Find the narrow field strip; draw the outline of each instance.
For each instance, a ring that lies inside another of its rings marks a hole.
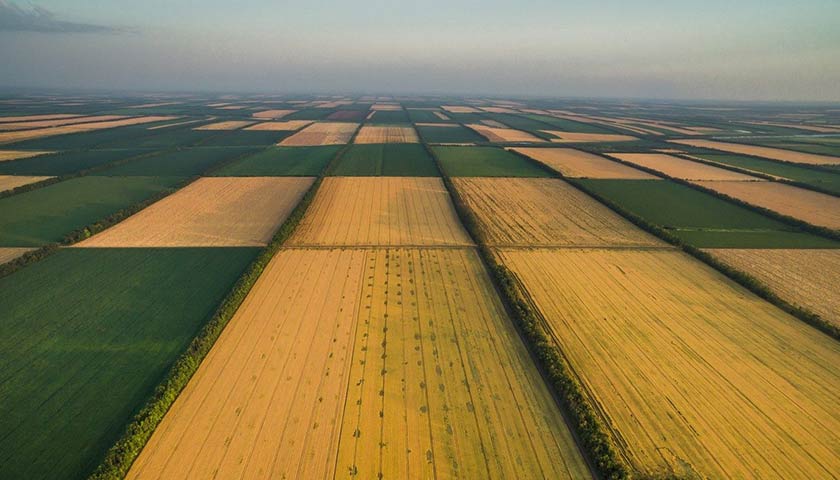
[[[701,163],[661,153],[610,153],[609,156],[662,173],[670,177],[686,180],[733,181],[741,181],[764,182],[764,179]]]
[[[32,176],[10,175],[0,175],[0,192],[13,189],[17,187],[45,180],[51,178],[55,178],[52,176]]]
[[[468,124],[465,125],[481,135],[488,141],[494,143],[541,143],[546,141],[525,131],[509,128],[502,124],[495,126],[491,126],[479,124]]]
[[[661,179],[648,173],[588,152],[567,148],[532,148],[518,147],[511,150],[527,156],[551,168],[565,177],[578,178],[609,179]]]
[[[86,123],[19,131],[5,132],[0,133],[0,144],[19,142],[39,138],[75,133],[94,131],[134,125],[164,121],[177,119],[179,117],[169,116],[146,116],[142,117],[122,118],[117,120]]]
[[[775,148],[709,140],[692,140],[673,140],[670,142],[697,147],[756,156],[786,162],[819,165],[840,165],[840,157],[835,157]]]

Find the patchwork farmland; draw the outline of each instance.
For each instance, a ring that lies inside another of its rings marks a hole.
[[[840,342],[837,287],[840,276],[839,169],[833,140],[840,116],[819,106],[698,110],[695,105],[571,100],[388,96],[194,95],[46,97],[0,96],[0,353],[4,368],[0,391],[0,478],[100,479],[217,478],[570,478],[835,478],[840,468]]]

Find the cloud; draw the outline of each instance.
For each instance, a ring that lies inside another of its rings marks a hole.
[[[61,20],[51,11],[43,7],[31,4],[28,8],[22,7],[11,1],[0,0],[0,31],[23,31],[47,33],[84,33],[115,34],[128,33],[132,30],[126,28]]]

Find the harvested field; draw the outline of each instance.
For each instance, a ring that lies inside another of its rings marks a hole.
[[[480,107],[480,110],[491,113],[505,113],[514,114],[518,113],[517,111],[507,107],[495,106],[489,107]]]
[[[370,110],[383,111],[398,111],[403,109],[399,104],[378,103],[371,105]]]
[[[30,251],[36,250],[33,248],[26,248],[4,247],[0,247],[0,265],[7,263],[21,256]]]
[[[23,122],[18,122],[0,123],[0,131],[9,131],[26,130],[77,124],[82,123],[91,122],[110,121],[127,118],[126,116],[120,115],[100,115],[98,116],[88,116],[59,119],[46,120]]]
[[[284,146],[309,146],[345,144],[349,142],[358,127],[358,123],[319,122],[321,123],[314,123],[280,142],[279,145]]]
[[[770,175],[776,178],[786,179],[802,183],[840,195],[840,172],[834,173],[805,166],[733,154],[696,154],[695,156],[707,161],[723,164],[754,172]]]
[[[481,110],[473,107],[467,106],[444,105],[440,107],[445,111],[452,113],[460,114],[469,113],[481,113]]]
[[[511,246],[652,246],[665,244],[639,229],[587,195],[560,179],[486,178],[453,177],[453,182],[462,197],[475,215],[488,244]]]
[[[797,187],[776,182],[734,182],[712,181],[698,181],[694,183],[726,195],[815,225],[837,230],[840,229],[840,198],[833,196]]]
[[[300,200],[315,179],[310,177],[207,177],[202,178],[112,227],[75,245],[79,247],[181,247],[264,246]]]
[[[0,162],[16,160],[24,159],[34,157],[41,155],[50,154],[55,152],[47,151],[24,151],[4,150],[0,150]]]
[[[54,177],[48,176],[27,176],[5,175],[0,175],[0,192],[13,189],[17,187],[45,180]]]
[[[431,112],[441,120],[445,120],[446,121],[450,120],[450,118],[442,112],[438,111]]]
[[[775,148],[734,143],[705,140],[695,140],[673,140],[670,142],[697,147],[756,156],[780,161],[816,165],[840,165],[840,157],[835,157]]]
[[[329,478],[351,475],[360,478],[490,478],[582,478],[589,474],[551,397],[496,295],[476,253],[470,249],[424,250],[420,249],[324,250],[289,249],[278,253],[134,464],[128,478]]]
[[[178,118],[171,116],[146,116],[140,117],[124,118],[117,120],[75,124],[56,127],[41,128],[32,130],[5,132],[0,133],[0,144],[12,143],[39,138],[98,130],[171,120]]]
[[[359,144],[373,144],[396,143],[419,143],[419,139],[414,128],[410,126],[379,126],[363,125],[355,139],[354,143]]]
[[[296,112],[298,110],[280,109],[272,109],[270,110],[265,110],[253,113],[252,117],[259,119],[265,119],[269,120],[274,119],[278,119],[288,115]]]
[[[223,121],[221,122],[217,122],[204,125],[195,128],[195,130],[211,130],[215,131],[218,130],[237,130],[246,126],[256,123],[252,121]]]
[[[544,164],[566,177],[575,178],[618,179],[658,179],[660,178],[645,172],[605,158],[594,154],[569,148],[527,148],[517,147],[510,149],[536,160]]]
[[[440,178],[428,177],[328,177],[322,183],[314,200],[289,242],[293,245],[362,246],[472,245],[470,238],[459,221],[448,194]]]
[[[468,124],[466,126],[474,130],[488,140],[486,141],[497,143],[506,143],[529,142],[537,143],[546,141],[527,132],[510,128],[499,127],[477,124]]]
[[[298,130],[314,122],[307,120],[290,120],[292,121],[270,122],[263,122],[244,128],[247,131],[293,131]]]
[[[840,292],[837,288],[840,283],[840,249],[711,249],[706,251],[731,266],[755,277],[788,303],[799,306],[815,313],[825,320],[840,326]]]
[[[559,138],[551,139],[552,143],[583,143],[606,142],[618,142],[635,141],[639,139],[630,135],[612,134],[590,133],[580,133],[552,130],[541,130],[541,132],[552,135]]]
[[[516,274],[526,295],[534,302],[597,413],[601,415],[618,450],[641,475],[675,474],[682,478],[830,478],[840,470],[840,410],[836,409],[840,380],[840,343],[758,298],[709,267],[678,251],[583,249],[501,250],[498,257]]]
[[[608,155],[627,162],[654,170],[671,177],[686,180],[708,180],[731,181],[765,181],[764,179],[701,163],[661,153],[609,153]]]

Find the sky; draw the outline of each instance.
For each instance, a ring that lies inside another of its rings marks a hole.
[[[840,101],[840,0],[711,0],[703,1],[607,0],[586,2],[559,0],[443,0],[409,1],[161,0],[127,1],[119,0],[0,0],[0,87],[72,88],[147,91],[199,91],[288,93],[458,94],[469,95],[801,101]]]

